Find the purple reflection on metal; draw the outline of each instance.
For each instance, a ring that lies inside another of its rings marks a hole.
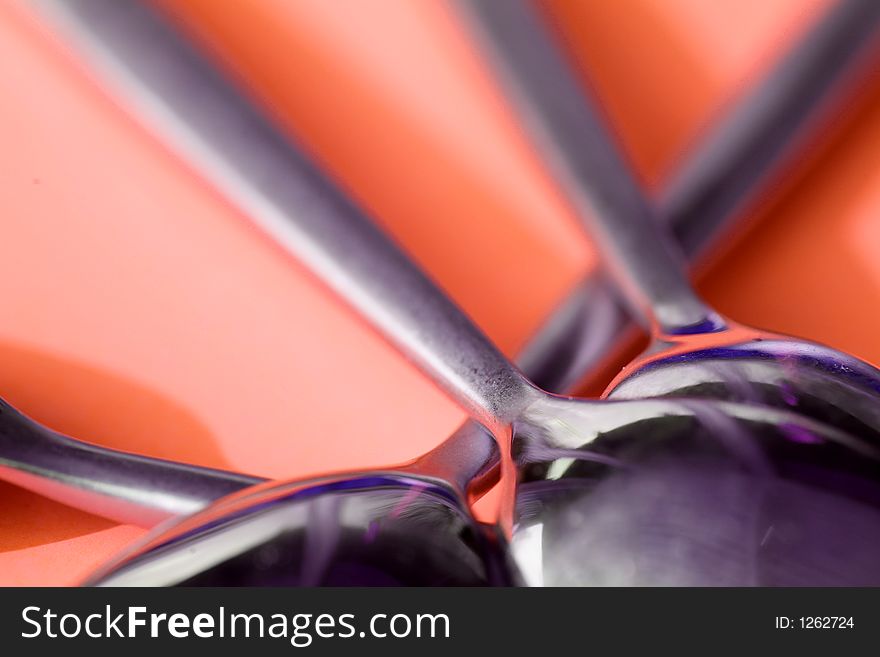
[[[781,340],[756,340],[739,346],[706,348],[668,356],[645,364],[641,370],[648,371],[674,363],[687,363],[705,360],[739,360],[754,359],[760,361],[784,362],[787,367],[810,367],[839,377],[861,388],[880,393],[880,379],[873,367],[853,357],[820,345],[797,341]]]
[[[310,500],[308,512],[309,516],[309,530],[306,534],[306,542],[300,574],[300,585],[313,587],[319,585],[324,577],[340,539],[342,529],[341,514],[341,497],[333,495],[317,496]]]
[[[568,458],[622,468],[631,467],[618,458],[585,449],[572,449],[556,448],[535,440],[528,440],[520,458],[522,464],[532,462],[536,463],[552,461],[557,459]]]
[[[364,542],[368,544],[372,543],[378,535],[380,529],[379,520],[374,520],[369,523],[367,530],[364,535]]]
[[[206,523],[195,529],[175,536],[172,542],[181,542],[192,536],[201,535],[204,531],[225,525],[244,515],[250,515],[259,511],[261,507],[269,510],[279,501],[297,499],[304,500],[338,492],[366,490],[391,489],[398,489],[416,486],[423,490],[430,490],[431,494],[444,499],[454,506],[458,506],[459,502],[450,491],[439,485],[430,485],[419,479],[390,474],[384,475],[355,477],[330,481],[309,486],[304,484],[287,495],[283,495],[250,507],[239,512],[224,516],[214,521]],[[162,544],[156,544],[154,548]]]
[[[400,516],[415,500],[424,490],[426,486],[420,483],[417,483],[412,486],[398,503],[392,510],[390,514],[390,518],[396,518]]]
[[[825,441],[802,426],[787,423],[780,425],[780,427],[786,437],[795,442],[806,444],[820,444]]]

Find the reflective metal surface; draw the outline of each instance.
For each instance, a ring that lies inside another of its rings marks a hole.
[[[532,585],[691,585],[843,584],[880,582],[880,558],[875,549],[880,498],[880,448],[836,429],[785,411],[753,405],[697,400],[654,402],[603,402],[590,419],[590,429],[581,405],[560,400],[543,426],[557,425],[555,431],[518,430],[514,449],[520,471],[513,562],[495,528],[474,522],[461,495],[439,479],[392,471],[363,472],[305,482],[271,483],[229,497],[199,513],[167,525],[102,569],[87,583],[95,585],[507,585],[521,583],[520,570],[532,574]]]
[[[113,586],[143,585],[158,586],[462,586],[509,585],[516,582],[502,543],[490,528],[476,523],[464,509],[461,499],[440,481],[389,472],[378,472],[292,484],[273,484],[224,501],[199,514],[175,523],[152,541],[108,565],[88,583]]]
[[[196,511],[219,498],[264,481],[262,478],[146,457],[92,445],[55,432],[31,420],[0,399],[0,478],[66,504],[127,524],[151,527],[171,517]]]
[[[799,418],[795,424],[749,403],[753,417],[739,416],[730,408],[721,409],[708,405],[693,406],[694,416],[672,416],[647,423],[635,423],[603,434],[584,446],[521,443],[517,447],[523,475],[518,490],[518,529],[512,544],[530,584],[552,586],[866,586],[880,585],[880,462],[880,442],[855,439],[831,426]]]
[[[610,385],[608,395],[620,399],[678,395],[718,398],[781,406],[830,423],[859,435],[877,435],[880,430],[880,372],[870,364],[826,346],[728,323],[725,329],[709,335],[700,334],[659,337],[651,350],[626,366]]]

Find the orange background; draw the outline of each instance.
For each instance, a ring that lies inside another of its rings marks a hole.
[[[441,441],[464,418],[458,409],[293,263],[268,244],[242,217],[101,90],[86,70],[19,0],[0,3],[0,180],[0,300],[0,396],[54,428],[98,443],[169,458],[284,478],[410,459]],[[532,154],[468,34],[446,4],[438,1],[164,0],[164,4],[198,36],[415,256],[508,354],[513,354],[581,276],[595,266],[592,252]],[[828,4],[823,0],[626,0],[553,0],[547,4],[582,69],[594,83],[647,184],[657,187],[694,139]],[[880,362],[880,257],[880,95],[871,93],[789,192],[762,208],[758,226],[714,263],[701,281],[702,290],[720,310],[742,321],[823,341]],[[99,519],[0,483],[0,585],[72,584],[144,531]]]

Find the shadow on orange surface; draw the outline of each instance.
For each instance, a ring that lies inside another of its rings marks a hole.
[[[62,504],[48,500],[38,495],[12,485],[0,482],[0,553],[37,546],[95,533],[114,527],[117,523],[83,512],[72,509]]]
[[[118,374],[89,365],[9,343],[0,342],[0,395],[25,414],[57,431],[88,442],[145,455],[228,469],[232,466],[222,455],[211,431],[190,412],[169,397]],[[103,421],[95,422],[94,417],[100,417]]]

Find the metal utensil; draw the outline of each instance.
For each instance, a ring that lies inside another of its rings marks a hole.
[[[393,583],[508,583],[518,581],[503,548],[512,523],[515,466],[510,451],[512,435],[524,446],[530,470],[543,460],[555,463],[574,460],[616,470],[621,462],[588,449],[598,436],[665,433],[672,418],[689,421],[713,408],[738,426],[791,424],[809,433],[847,441],[846,435],[780,410],[745,405],[675,400],[608,402],[584,401],[550,395],[531,384],[415,266],[303,156],[289,147],[254,112],[233,112],[214,77],[199,86],[178,67],[174,69],[191,90],[200,90],[173,106],[146,84],[136,91],[149,97],[161,120],[157,125],[195,166],[281,245],[298,258],[493,433],[501,452],[495,454],[485,441],[466,436],[440,460],[435,453],[411,464],[374,471],[331,476],[316,481],[273,484],[234,496],[205,511],[172,524],[107,567],[91,581],[106,584],[292,583],[317,584],[346,582]],[[498,529],[476,524],[468,511],[468,496],[488,468],[500,462],[503,495],[494,515]],[[210,100],[225,113],[193,111]],[[250,157],[242,157],[241,144],[247,144]],[[195,119],[211,115],[211,122]]]
[[[700,422],[694,427],[671,422],[665,431],[659,426],[641,432],[608,432],[592,442],[592,449],[621,464],[616,469],[598,467],[570,453],[546,467],[544,447],[526,442],[522,450],[524,462],[538,461],[538,468],[524,467],[520,493],[520,517],[526,541],[535,539],[544,558],[538,573],[542,582],[557,584],[672,585],[867,585],[880,583],[880,558],[874,546],[880,534],[880,461],[878,455],[880,372],[868,364],[826,346],[735,325],[708,308],[690,287],[674,244],[654,214],[592,103],[556,78],[549,80],[502,43],[498,60],[527,123],[568,198],[593,235],[628,300],[653,326],[653,343],[646,353],[626,368],[610,387],[609,399],[669,396],[684,405],[694,404],[681,395],[740,401],[766,410],[765,403],[797,410],[825,424],[819,432],[788,423],[737,429],[720,408],[693,407]],[[542,28],[534,13],[523,6],[504,14],[524,32]],[[848,429],[833,436],[828,426]]]
[[[810,147],[814,147],[861,88],[880,56],[880,6],[872,0],[843,0],[833,3],[761,79],[749,87],[693,146],[680,167],[675,168],[655,199],[657,219],[668,226],[690,261],[699,260],[742,219],[757,198],[777,185]],[[610,282],[599,271],[573,291],[522,354],[520,362],[544,390],[570,390],[607,357],[610,348],[632,325]],[[535,93],[550,94],[561,108],[582,103],[582,86],[543,15],[532,0],[458,0],[460,11],[516,95],[517,78],[528,74]],[[514,76],[505,71],[511,66],[517,67]]]
[[[219,498],[264,481],[257,477],[137,455],[94,445],[60,434],[28,418],[0,398],[0,479],[20,486],[57,501],[122,523],[151,527],[168,518],[197,511]]]
[[[727,225],[732,216],[774,178],[804,142],[815,141],[816,124],[846,97],[875,49],[880,13],[874,0],[849,0],[836,4],[758,84],[754,85],[698,146],[663,189],[658,213],[674,230],[688,257],[703,251]],[[193,511],[234,489],[262,480],[234,474],[215,489],[218,473],[196,467],[137,457],[92,445],[82,446],[66,437],[62,443],[53,440],[51,460],[38,450],[23,452],[3,450],[3,478],[78,508],[116,520],[150,526],[177,513]],[[529,342],[518,362],[529,377],[545,390],[567,392],[602,360],[627,324],[626,313],[605,277],[592,276],[579,285]],[[518,10],[512,3],[487,3],[476,17],[490,22],[495,32],[494,41],[511,43],[536,62],[545,60],[532,52],[557,47],[543,30],[520,34],[520,23],[499,19],[486,10],[509,12]],[[114,49],[117,54],[138,41],[124,15],[112,21],[90,20],[90,30],[121,36]],[[552,62],[547,77],[570,75]],[[91,38],[84,30],[79,37]]]

